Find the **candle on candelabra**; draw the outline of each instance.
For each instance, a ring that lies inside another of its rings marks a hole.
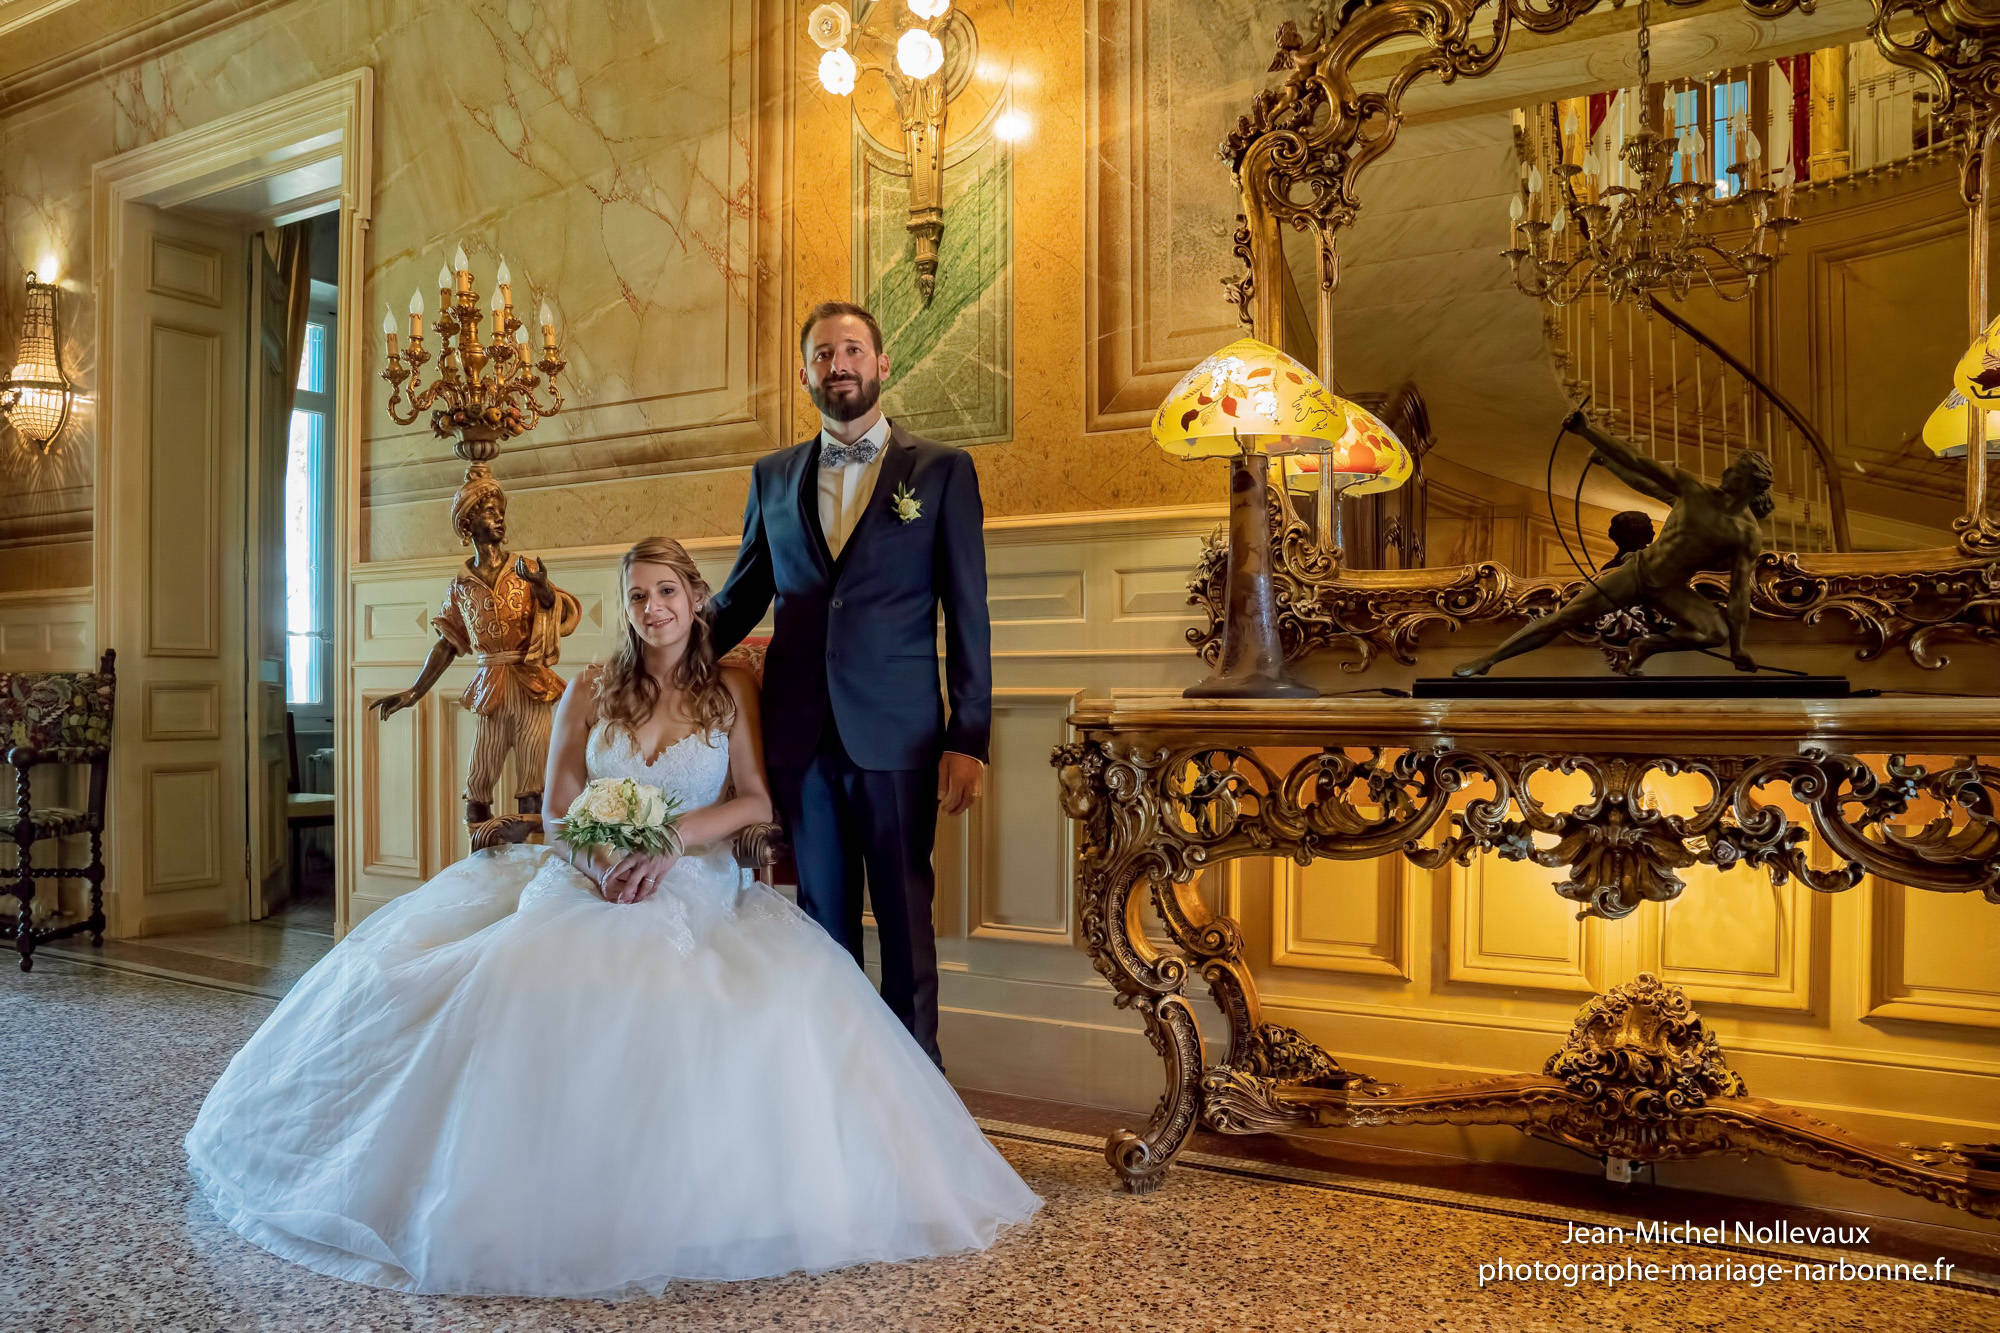
[[[451,273],[448,268],[441,264],[437,280],[440,293],[440,310],[442,315],[450,310],[453,281]]]
[[[548,304],[544,300],[540,305],[538,315],[543,341],[543,348],[545,355],[551,353],[555,345],[553,317]]]
[[[511,276],[509,267],[503,256],[500,261],[496,274],[496,283],[501,307],[511,309]]]
[[[392,311],[385,304],[385,315],[383,323],[383,330],[386,337],[388,358],[393,361],[399,357],[399,348],[395,322]]]
[[[461,244],[454,252],[453,265],[457,281],[457,291],[463,294],[471,292],[472,284],[468,258]]]
[[[505,316],[503,312],[502,293],[497,287],[490,300],[490,309],[493,331],[492,337],[496,345],[504,343],[505,335]]]
[[[423,334],[423,303],[420,289],[414,289],[408,307],[410,327],[410,337],[413,347],[421,341]]]

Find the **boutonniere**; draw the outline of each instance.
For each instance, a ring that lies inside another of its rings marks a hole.
[[[901,522],[907,524],[922,516],[922,503],[906,485],[899,485],[892,498],[893,511]]]

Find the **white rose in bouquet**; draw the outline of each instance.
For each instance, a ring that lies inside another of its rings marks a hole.
[[[681,847],[674,823],[679,810],[678,802],[657,787],[627,779],[598,779],[588,783],[571,804],[558,835],[570,846],[589,848],[605,845],[619,851],[679,854]]]
[[[624,781],[599,780],[589,784],[579,796],[583,812],[601,823],[614,824],[625,822],[629,812],[629,804]],[[572,813],[577,813],[573,805]]]

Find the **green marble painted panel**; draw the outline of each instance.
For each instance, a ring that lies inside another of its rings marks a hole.
[[[907,230],[909,180],[904,159],[856,128],[854,288],[880,321],[893,370],[883,396],[884,411],[908,430],[936,441],[965,445],[1005,441],[1012,437],[1011,150],[992,134],[988,125],[951,148],[946,159],[943,188],[945,222],[933,301],[926,307],[917,288],[913,240]]]

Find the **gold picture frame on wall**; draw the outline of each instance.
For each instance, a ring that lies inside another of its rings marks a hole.
[[[1247,271],[1223,281],[1245,327],[1268,342],[1283,339],[1288,279],[1284,229],[1304,233],[1318,254],[1319,372],[1332,383],[1339,235],[1362,211],[1356,181],[1393,146],[1403,121],[1402,96],[1426,74],[1446,83],[1485,76],[1499,65],[1515,30],[1554,35],[1605,5],[1592,0],[1331,0],[1304,27],[1287,21],[1277,35],[1279,82],[1260,92],[1221,146],[1242,200],[1234,249]],[[1756,564],[1750,610],[1755,618],[1826,627],[1854,641],[1862,661],[1900,651],[1919,668],[1936,669],[1951,642],[2000,642],[2000,523],[1990,509],[1982,415],[1973,411],[1962,511],[1953,523],[1954,545],[1898,552],[1766,550]],[[1362,671],[1383,658],[1414,666],[1427,632],[1528,619],[1559,607],[1582,587],[1581,577],[1523,576],[1496,558],[1448,568],[1361,569],[1342,564],[1274,492],[1274,582],[1284,656],[1289,662],[1323,650],[1344,653],[1343,670]],[[2000,130],[2000,13],[1952,0],[1874,0],[1868,32],[1887,61],[1921,75],[1957,142],[1969,237],[1968,326],[1975,340],[1987,327],[1989,149]],[[1216,543],[1205,553],[1190,582],[1192,599],[1207,622],[1188,631],[1197,653],[1212,664],[1221,651],[1227,549]],[[1393,74],[1363,91],[1355,73],[1361,60],[1391,42],[1414,49]],[[1623,668],[1630,648],[1617,620],[1571,634]],[[1762,21],[1814,10],[1813,0],[1744,0],[1744,10]],[[1719,573],[1696,585],[1720,598],[1727,580]]]

